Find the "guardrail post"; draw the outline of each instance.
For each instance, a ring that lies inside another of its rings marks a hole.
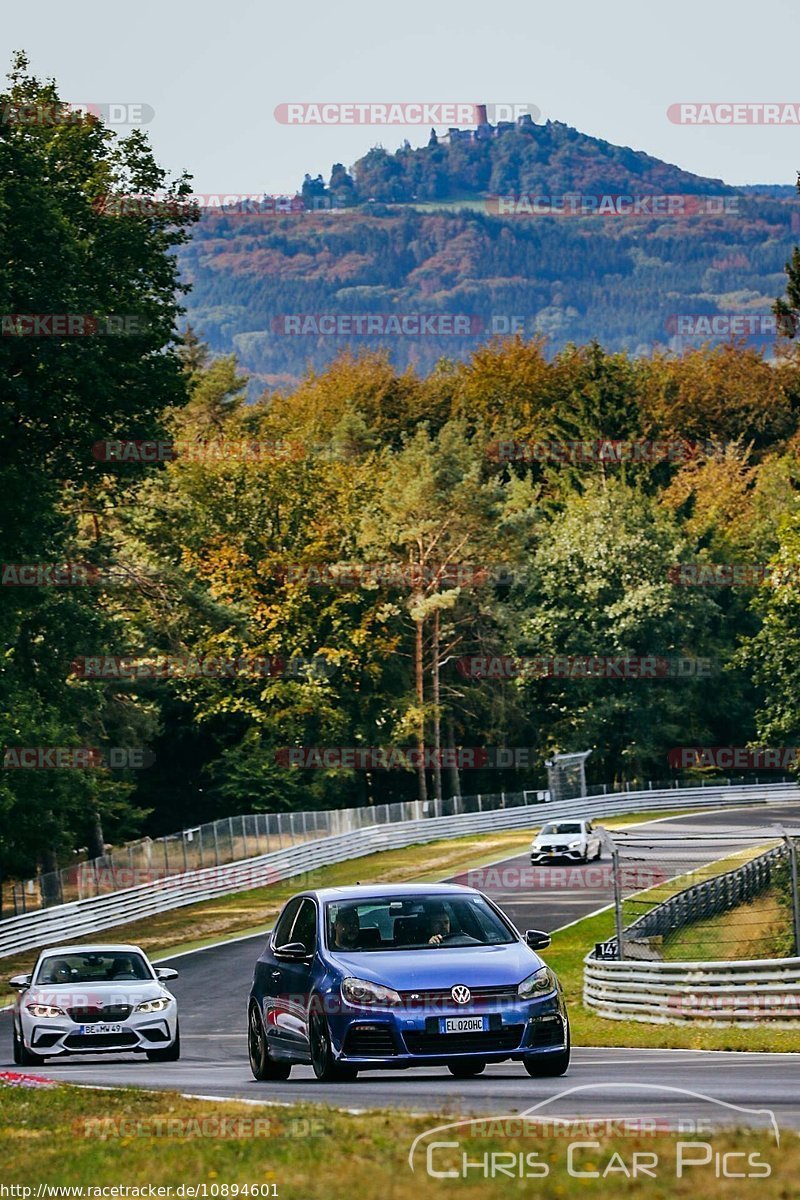
[[[798,892],[797,848],[789,834],[785,833],[784,837],[787,847],[790,866],[791,890],[794,935],[795,955],[800,956],[800,899]]]
[[[624,959],[624,931],[622,911],[621,886],[621,879],[619,867],[619,854],[616,845],[612,843],[612,868],[614,884],[614,899],[617,951],[618,960]]]

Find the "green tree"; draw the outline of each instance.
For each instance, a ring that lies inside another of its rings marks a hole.
[[[64,108],[54,82],[43,83],[29,73],[25,55],[15,56],[8,89],[0,97],[0,315],[4,335],[0,340],[0,480],[5,502],[0,525],[0,557],[4,563],[43,564],[81,558],[99,570],[113,570],[99,512],[107,467],[92,448],[101,439],[158,437],[163,409],[183,403],[184,382],[175,348],[181,286],[173,252],[193,214],[180,211],[189,180],[168,181],[139,131],[120,141],[93,116],[62,118]],[[0,588],[0,631],[4,648],[0,685],[3,745],[85,745],[89,739],[132,736],[125,709],[73,680],[69,664],[79,654],[96,651],[115,634],[99,588]],[[100,771],[3,771],[0,777],[0,869],[31,870],[37,861],[52,868],[62,850],[98,837],[98,817],[129,829],[133,813],[125,805],[131,782]],[[150,214],[125,212],[108,197],[163,192],[165,205]],[[29,336],[35,314],[42,318],[35,336]],[[72,316],[72,327],[57,324]]]
[[[529,583],[517,600],[520,613],[520,652],[536,657],[714,657],[715,601],[693,589],[674,586],[668,570],[691,550],[671,518],[654,501],[616,480],[595,481],[569,500],[543,536],[532,561]],[[709,702],[719,684],[716,680],[568,678],[554,676],[520,681],[539,721],[541,743],[547,752],[593,749],[592,772],[605,783],[628,778],[663,777],[667,751],[674,745],[697,743],[709,734]]]

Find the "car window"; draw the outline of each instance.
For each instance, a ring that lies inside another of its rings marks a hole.
[[[310,953],[316,949],[317,914],[315,903],[306,897],[303,901],[293,926],[290,941],[297,943],[302,943]]]
[[[568,822],[566,823],[550,823],[544,826],[541,833],[548,836],[555,835],[580,834],[582,831],[581,822]]]
[[[302,897],[295,897],[287,903],[276,925],[273,937],[273,941],[276,946],[280,946],[288,944],[291,939],[290,935],[293,923],[301,903]]]
[[[149,965],[140,954],[133,951],[105,951],[69,952],[47,956],[41,961],[35,982],[38,985],[101,983],[119,981],[145,981],[154,978]]]
[[[349,953],[422,949],[431,950],[437,947],[464,947],[472,945],[502,945],[516,941],[516,936],[483,897],[475,895],[420,895],[380,898],[362,902],[347,900],[328,903],[326,907],[326,934],[328,947]]]

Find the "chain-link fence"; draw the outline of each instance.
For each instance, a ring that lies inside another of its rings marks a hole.
[[[255,813],[208,822],[164,837],[143,839],[124,846],[101,857],[72,863],[55,872],[43,873],[21,882],[6,881],[2,889],[0,915],[6,917],[72,901],[111,893],[192,870],[228,864],[311,840],[394,822],[546,803],[557,798],[541,783],[523,791],[488,793],[343,809],[301,812]],[[584,785],[586,797],[675,788],[789,782],[795,780],[772,773],[768,779],[753,778],[692,780],[675,778],[665,781],[632,780],[622,784]]]
[[[798,858],[800,854],[800,834],[777,834],[770,829],[725,831],[722,827],[719,832],[701,831],[648,834],[642,831],[618,832],[614,839],[614,881],[617,936],[598,947],[598,957],[636,959],[670,962],[761,959],[800,954],[800,898],[798,894]]]
[[[137,841],[108,854],[6,886],[2,916],[17,915],[55,905],[111,893],[202,868],[225,865],[320,838],[347,833],[382,824],[492,810],[541,803],[549,797],[547,791],[486,793],[424,802],[414,801],[335,810],[248,814],[202,824],[165,837]]]
[[[548,777],[548,788],[554,801],[558,801],[582,797],[587,794],[585,763],[592,750],[588,750],[583,752],[558,754],[546,762]]]

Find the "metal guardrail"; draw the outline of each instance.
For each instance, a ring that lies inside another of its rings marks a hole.
[[[772,784],[625,792],[556,803],[525,803],[523,798],[536,792],[522,794],[522,802],[503,808],[379,824],[373,808],[373,827],[315,839],[235,863],[177,874],[108,895],[94,897],[13,917],[0,922],[0,958],[60,940],[83,937],[152,915],[201,901],[308,874],[317,868],[385,850],[499,829],[525,828],[538,824],[537,815],[546,811],[547,818],[612,815],[648,810],[755,804],[770,799],[800,799],[800,787],[795,784]]]
[[[800,1019],[800,958],[683,963],[628,960],[618,961],[597,960],[589,954],[584,961],[584,1003],[602,1017],[617,1020],[688,1025],[700,1021],[723,1025],[757,1026],[766,1023],[779,1027],[796,1026]]]

